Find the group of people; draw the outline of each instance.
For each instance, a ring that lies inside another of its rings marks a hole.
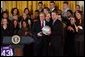
[[[79,5],[76,5],[76,9],[74,13],[70,8],[69,9],[69,5],[68,2],[63,2],[63,11],[59,9],[58,8],[55,4],[55,2],[51,1],[50,4],[50,8],[46,7],[45,8],[42,2],[39,2],[38,5],[38,9],[32,14],[27,7],[26,9],[25,7],[23,14],[21,15],[19,14],[19,10],[17,8],[13,8],[11,11],[11,15],[10,16],[7,10],[5,11],[2,10],[1,13],[2,14],[1,19],[1,33],[2,37],[7,36],[19,35],[22,36],[28,36],[32,37],[35,41],[35,42],[32,47],[31,49],[33,50],[30,50],[34,52],[32,52],[32,56],[63,56],[65,55],[70,56],[68,55],[72,56],[76,55],[75,52],[75,37],[76,33],[77,33],[81,30],[83,30],[83,25],[84,27],[83,21],[84,23],[82,16],[83,18],[83,15]],[[40,35],[43,27],[45,26],[49,26],[51,29],[51,34],[47,35],[43,34],[42,36]],[[28,50],[27,54],[29,52]]]

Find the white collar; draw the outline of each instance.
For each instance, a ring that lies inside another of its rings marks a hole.
[[[66,12],[67,12],[68,9],[69,11],[69,8],[67,8],[63,11]]]
[[[8,27],[5,25],[3,25],[4,30]]]
[[[51,11],[52,11],[56,8],[52,8]]]
[[[42,21],[41,22],[41,26],[43,21],[44,23],[44,27],[46,22],[44,21],[46,20]]]

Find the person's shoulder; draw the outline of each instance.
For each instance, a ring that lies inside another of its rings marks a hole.
[[[62,24],[63,22],[59,20],[57,20],[55,21],[59,24]]]
[[[41,21],[37,20],[33,23],[39,23]]]

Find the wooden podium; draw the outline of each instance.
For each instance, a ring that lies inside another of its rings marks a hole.
[[[13,54],[13,56],[23,56],[23,48],[25,44],[29,44],[28,45],[34,42],[34,39],[32,37],[26,36],[20,36],[16,35],[20,38],[18,38],[15,36],[16,37],[7,36],[3,37],[3,43],[4,47],[6,45],[11,45],[14,51]]]

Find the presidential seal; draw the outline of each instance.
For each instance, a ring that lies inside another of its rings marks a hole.
[[[20,36],[16,35],[12,36],[12,42],[13,44],[17,44],[20,43]]]

